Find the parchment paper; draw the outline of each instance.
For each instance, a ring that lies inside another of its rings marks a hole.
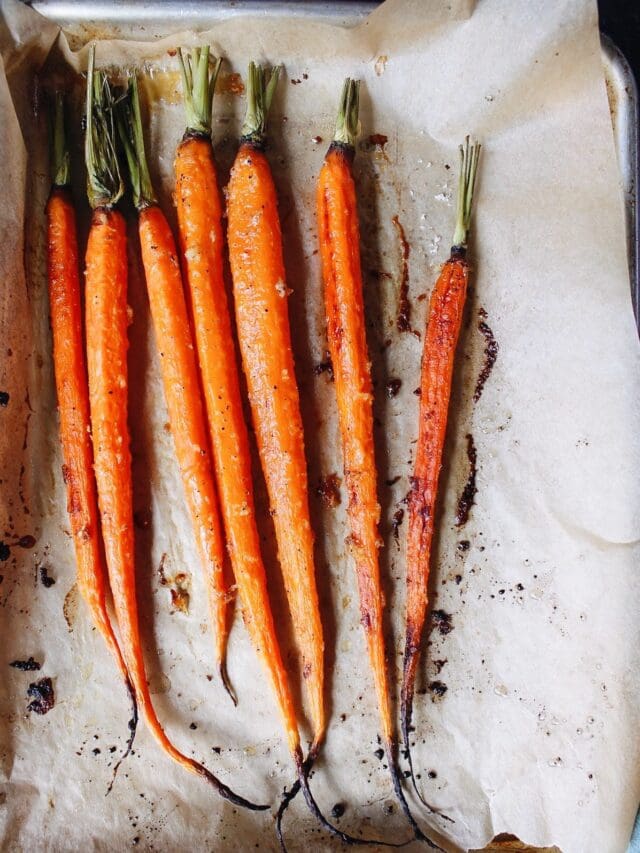
[[[304,408],[319,586],[323,603],[331,726],[312,784],[324,809],[346,803],[342,828],[397,840],[408,836],[377,749],[378,720],[360,626],[352,566],[346,554],[344,503],[331,510],[314,493],[320,477],[341,470],[333,386],[312,368],[323,360],[324,330],[314,211],[314,184],[333,126],[341,79],[348,74],[363,79],[362,134],[356,164],[363,228],[363,262],[374,376],[391,662],[399,665],[402,642],[405,519],[395,541],[391,523],[407,491],[416,429],[420,339],[396,331],[397,299],[403,265],[396,216],[406,232],[413,327],[423,329],[428,295],[453,235],[457,145],[469,131],[485,141],[471,253],[475,268],[467,322],[460,343],[432,587],[434,609],[415,713],[415,758],[426,797],[456,822],[431,819],[451,851],[483,846],[497,832],[512,832],[533,845],[557,844],[565,853],[617,853],[624,850],[640,796],[638,630],[640,358],[630,303],[621,195],[600,58],[595,1],[589,0],[452,2],[389,0],[359,27],[343,31],[306,20],[233,18],[201,36],[186,32],[144,42],[99,41],[98,64],[146,70],[149,156],[165,209],[171,212],[172,159],[184,125],[174,47],[205,42],[227,58],[225,73],[243,73],[250,57],[287,66],[272,113],[270,155],[280,199],[298,374]],[[141,725],[133,754],[122,767],[111,795],[105,797],[114,764],[125,742],[129,709],[110,658],[77,595],[60,468],[44,267],[43,210],[49,184],[41,90],[62,80],[74,91],[77,199],[86,231],[80,124],[85,41],[110,37],[109,31],[79,29],[68,37],[16,1],[3,0],[0,33],[3,69],[0,79],[1,389],[10,395],[0,412],[2,534],[11,554],[2,553],[1,752],[0,822],[6,850],[276,850],[272,815],[238,812],[164,757]],[[234,710],[214,674],[203,587],[175,465],[131,217],[131,426],[136,492],[139,592],[151,685],[159,713],[172,737],[245,795],[275,802],[293,777],[274,704],[236,610],[228,661],[241,703]],[[223,78],[214,104],[216,149],[225,183],[245,102]],[[297,801],[285,825],[292,850],[336,848]],[[267,528],[265,551],[282,640],[297,685],[296,659],[278,567]],[[456,503],[469,474],[466,434],[474,435],[478,466],[476,503],[465,527],[455,527]],[[190,612],[176,613],[157,573],[163,554],[166,577],[185,570],[190,576]],[[28,684],[46,675],[53,679],[56,703],[45,717],[26,712]],[[499,344],[497,362],[477,403],[472,397],[487,342],[477,325],[483,318]],[[39,672],[20,672],[8,663],[32,656],[43,665]],[[402,380],[397,397],[385,393],[391,379]]]

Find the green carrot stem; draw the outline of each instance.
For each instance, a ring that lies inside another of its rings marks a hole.
[[[89,203],[92,208],[113,206],[119,201],[124,192],[116,148],[116,136],[113,92],[105,72],[95,72],[95,44],[90,47],[87,77],[86,111],[85,156],[87,172],[87,192]]]
[[[247,87],[247,109],[241,132],[242,141],[257,145],[263,145],[265,136],[268,115],[282,66],[275,66],[270,72],[251,61],[248,68]]]
[[[334,141],[353,148],[358,134],[359,126],[359,95],[360,81],[346,78],[344,82],[338,112]]]
[[[479,142],[470,143],[470,136],[466,136],[464,145],[459,146],[460,156],[460,174],[458,190],[456,224],[453,240],[453,247],[465,248],[470,227],[474,192],[478,163],[481,147]]]
[[[55,100],[53,112],[53,123],[51,139],[51,163],[53,178],[53,186],[61,188],[69,186],[71,181],[70,162],[70,156],[66,138],[64,100],[64,94],[59,90],[55,95]]]
[[[118,103],[117,118],[118,130],[122,143],[128,167],[134,204],[136,208],[140,210],[157,202],[149,172],[145,150],[139,94],[137,77],[133,76],[129,81],[126,97]]]
[[[211,136],[212,130],[212,103],[217,79],[223,59],[212,57],[214,67],[210,67],[209,57],[210,49],[208,45],[200,48],[193,48],[190,56],[180,49],[178,54],[183,82],[183,93],[186,116],[186,135],[193,134]]]

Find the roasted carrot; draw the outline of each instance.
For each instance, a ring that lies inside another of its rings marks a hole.
[[[359,82],[347,78],[343,87],[335,135],[320,172],[317,190],[317,210],[320,252],[323,272],[328,347],[333,366],[348,504],[347,510],[350,528],[348,543],[354,561],[360,601],[360,620],[364,630],[377,698],[382,728],[382,739],[395,793],[417,837],[434,846],[417,825],[404,796],[397,768],[397,743],[392,718],[383,629],[384,594],[381,585],[379,552],[382,542],[379,532],[380,507],[378,502],[373,430],[373,391],[367,347],[359,243],[359,230],[356,193],[352,169],[358,125],[359,99]]]
[[[136,595],[131,466],[127,420],[128,406],[127,354],[128,339],[126,224],[122,215],[115,206],[124,193],[115,146],[115,123],[113,94],[105,74],[94,72],[94,52],[92,48],[89,60],[87,87],[87,119],[85,152],[88,175],[88,198],[93,211],[86,252],[86,323],[90,410],[98,496],[106,558],[124,655],[140,708],[152,733],[164,751],[184,768],[203,777],[224,797],[234,803],[251,809],[268,808],[255,805],[234,793],[201,764],[178,750],[166,735],[154,710],[146,677],[140,634]]]
[[[266,575],[261,555],[255,512],[248,435],[243,413],[236,356],[223,275],[224,236],[222,226],[222,209],[211,140],[211,103],[220,61],[209,71],[209,47],[194,51],[192,62],[180,52],[188,127],[176,153],[176,199],[181,250],[192,315],[221,505],[231,562],[249,635],[267,670],[283,720],[290,750],[294,755],[301,750],[292,697],[277,638],[268,596]]]
[[[414,789],[424,804],[430,808],[418,790],[411,757],[410,730],[417,667],[420,655],[428,601],[428,581],[439,475],[445,438],[456,348],[464,310],[469,272],[466,254],[480,144],[470,144],[468,136],[464,145],[460,147],[461,172],[458,190],[457,219],[450,257],[444,264],[431,294],[422,359],[418,437],[414,469],[409,496],[409,510],[407,544],[407,579],[406,630],[401,697],[401,730]]]
[[[90,432],[89,396],[83,336],[76,217],[71,191],[71,171],[64,124],[64,101],[62,93],[56,93],[52,161],[54,176],[47,207],[47,240],[50,317],[53,341],[53,358],[60,423],[60,437],[64,462],[63,473],[67,497],[67,507],[76,556],[78,588],[90,611],[94,622],[111,652],[128,691],[132,706],[132,715],[129,725],[130,731],[123,757],[116,763],[109,791],[120,763],[129,753],[134,740],[138,718],[136,698],[122,653],[111,623],[106,602],[109,584],[100,542],[100,529]]]
[[[225,659],[227,635],[227,610],[229,597],[224,574],[225,545],[221,527],[212,456],[210,452],[195,349],[186,304],[178,253],[170,226],[155,197],[146,160],[137,81],[135,77],[130,81],[127,99],[121,101],[119,126],[130,174],[134,205],[138,212],[138,228],[151,314],[160,358],[161,375],[175,449],[197,545],[204,570],[211,620],[214,631],[216,661],[222,682],[235,704],[237,700],[228,680]]]
[[[282,845],[280,822],[283,810],[301,787],[308,807],[324,827],[347,843],[364,843],[330,825],[318,807],[309,788],[308,775],[324,733],[324,708],[322,700],[323,643],[313,561],[313,539],[308,510],[307,477],[302,426],[289,327],[282,241],[275,187],[264,149],[267,117],[280,69],[272,70],[268,83],[263,69],[250,63],[247,90],[247,109],[240,146],[232,169],[227,198],[229,252],[233,284],[237,329],[261,463],[267,486],[281,564],[297,639],[303,654],[303,671],[317,696],[314,739],[307,760],[303,763],[299,744],[293,750],[298,779],[292,791],[286,794],[278,814],[277,831]]]

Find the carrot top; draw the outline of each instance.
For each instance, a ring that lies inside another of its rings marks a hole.
[[[346,78],[344,82],[338,111],[334,141],[353,148],[358,134],[359,126],[359,95],[360,81]]]
[[[218,75],[223,59],[213,57],[213,69],[209,65],[209,45],[198,48],[193,48],[190,55],[185,55],[181,47],[178,53],[183,81],[183,93],[187,123],[185,136],[194,135],[200,135],[210,137],[212,132],[212,102]]]
[[[105,73],[94,71],[95,57],[95,44],[90,48],[87,76],[85,154],[87,169],[87,192],[89,203],[92,208],[111,207],[119,201],[124,192],[124,185],[121,177],[116,147],[115,122],[115,101],[112,89]]]
[[[251,61],[248,68],[247,87],[247,108],[244,122],[241,131],[241,141],[260,147],[264,142],[268,115],[282,66],[278,65],[272,68],[270,72]]]
[[[134,206],[139,210],[154,204],[158,201],[155,196],[149,172],[145,149],[137,77],[130,78],[127,89],[126,97],[119,102],[117,116],[118,129],[124,150],[129,170]]]
[[[470,228],[473,198],[479,157],[481,148],[480,142],[471,143],[468,135],[463,145],[459,146],[460,156],[460,177],[458,190],[456,224],[453,240],[453,248],[466,249],[468,233]]]
[[[52,183],[54,187],[67,187],[71,184],[70,156],[66,138],[64,108],[64,92],[58,91],[55,96],[51,134],[51,155],[50,160],[52,167],[53,178]]]

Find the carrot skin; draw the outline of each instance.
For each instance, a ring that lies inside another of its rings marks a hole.
[[[175,449],[196,541],[204,569],[210,613],[214,630],[215,652],[218,666],[224,666],[227,631],[227,616],[228,600],[224,574],[225,547],[222,533],[204,410],[201,397],[197,363],[185,300],[177,250],[171,229],[162,210],[155,204],[142,209],[139,214],[139,237],[151,312],[160,359],[161,374]]]
[[[90,405],[97,488],[107,563],[124,655],[140,706],[150,730],[164,751],[185,769],[203,777],[226,799],[249,809],[264,809],[234,793],[198,762],[180,752],[167,737],[154,710],[146,677],[139,626],[135,579],[135,562],[130,449],[127,420],[127,359],[128,339],[126,224],[123,216],[116,210],[104,207],[94,209],[86,253],[86,319]]]
[[[428,581],[438,482],[446,432],[455,354],[465,305],[469,268],[462,252],[458,250],[444,265],[432,292],[430,300],[421,371],[421,387],[418,442],[409,500],[407,559],[406,635],[401,696],[401,713],[403,730],[410,725],[417,667],[420,651],[428,601]]]
[[[243,412],[234,342],[223,274],[223,248],[222,209],[210,139],[189,135],[178,147],[176,159],[176,198],[181,248],[199,359],[221,505],[231,562],[239,592],[246,627],[269,675],[283,720],[290,750],[295,755],[301,749],[292,698],[278,643],[268,596],[267,583],[256,522],[248,434]]]
[[[307,468],[304,450],[304,438],[289,326],[286,279],[282,251],[282,240],[275,187],[266,155],[258,148],[245,142],[240,148],[233,167],[228,194],[229,244],[239,340],[259,452],[270,501],[280,561],[296,639],[302,660],[302,672],[310,701],[314,726],[314,742],[317,746],[323,738],[326,725],[323,696],[324,684],[324,642],[315,577],[313,546],[314,540],[309,517]]]
[[[380,511],[377,495],[373,426],[373,396],[364,320],[364,304],[359,249],[359,228],[355,187],[351,169],[352,154],[348,147],[333,142],[321,168],[317,193],[319,239],[324,285],[328,346],[333,366],[343,453],[345,482],[348,494],[349,542],[355,565],[359,593],[361,618],[373,672],[385,742],[391,742],[393,735],[382,625],[384,597],[381,585],[378,552],[381,542],[378,530]]]
[[[106,600],[108,580],[100,545],[100,528],[90,432],[89,396],[83,338],[76,221],[75,208],[68,188],[54,186],[47,204],[49,294],[55,376],[60,424],[60,435],[64,461],[63,474],[67,496],[67,507],[76,556],[78,589],[89,607],[94,623],[107,643],[133,702],[133,719],[126,755],[132,746],[137,716],[135,697],[125,662],[108,614]]]

